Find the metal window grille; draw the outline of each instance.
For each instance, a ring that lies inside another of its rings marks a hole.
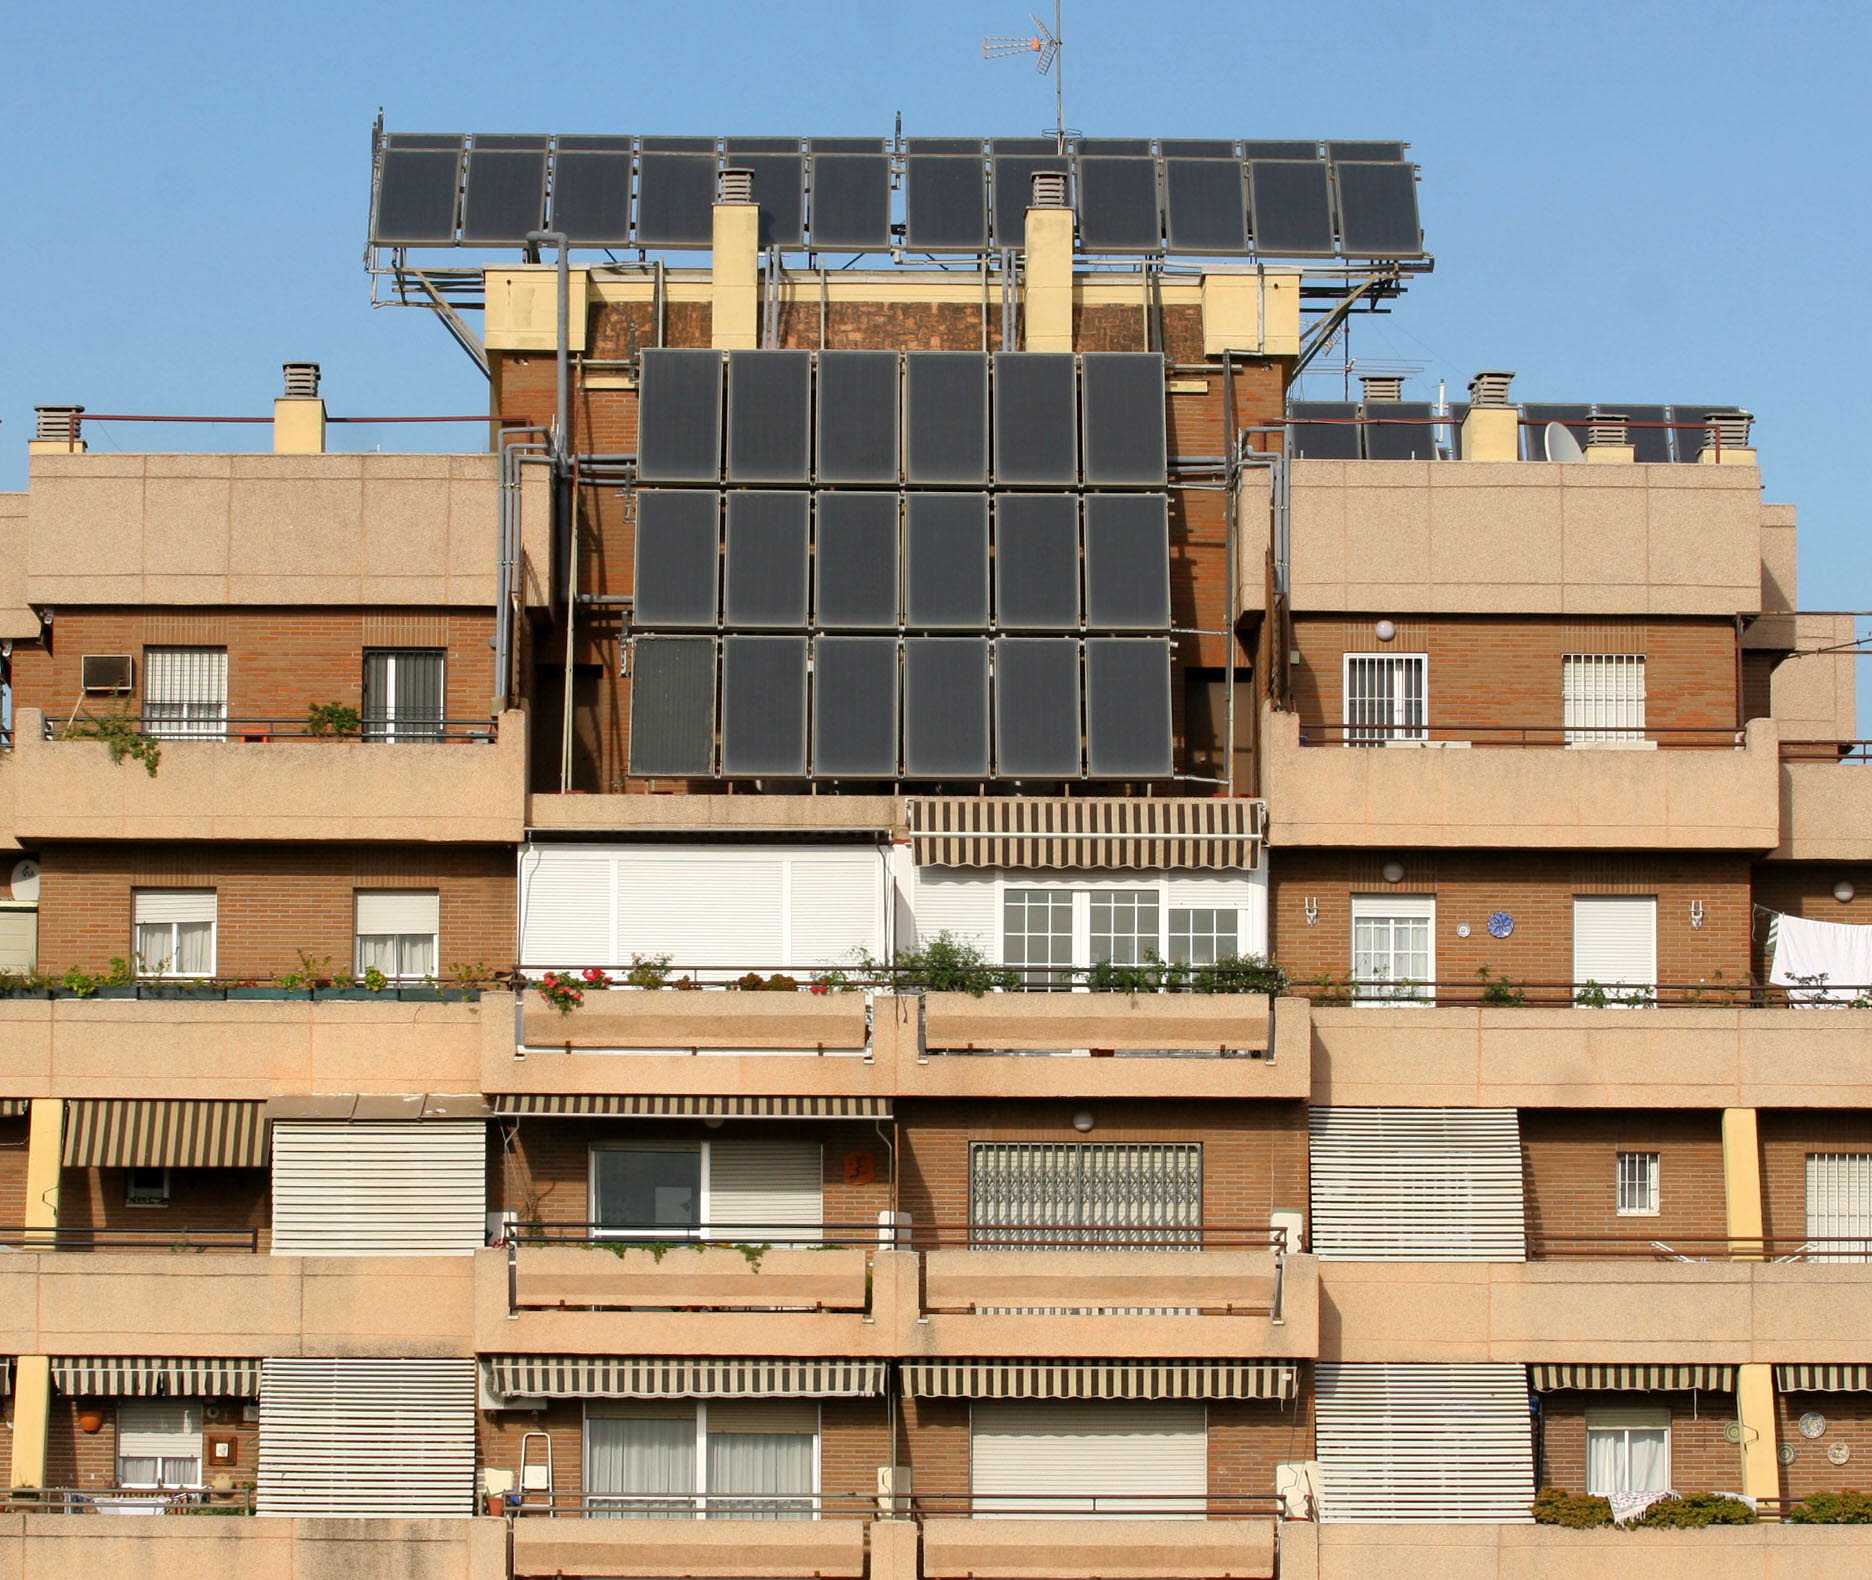
[[[1809,1154],[1806,1161],[1806,1229],[1809,1237],[1823,1242],[1808,1261],[1860,1263],[1872,1260],[1872,1154]]]
[[[1660,1210],[1660,1186],[1661,1154],[1654,1152],[1621,1152],[1617,1156],[1616,1211],[1618,1215],[1656,1216]]]
[[[364,653],[363,700],[363,732],[365,740],[389,742],[436,741],[442,739],[445,714],[445,655],[442,649],[373,649]]]
[[[1211,965],[1218,959],[1237,956],[1239,952],[1239,911],[1231,908],[1172,908],[1169,913],[1169,959],[1177,964]]]
[[[1091,1245],[1110,1244],[1199,1245],[1202,1216],[1202,1147],[1200,1143],[981,1143],[971,1146],[971,1219],[978,1244],[1054,1242]]]
[[[195,738],[226,739],[228,670],[226,650],[211,648],[154,647],[145,649],[144,728],[152,736],[169,739]]]
[[[1138,964],[1156,955],[1161,932],[1159,896],[1156,890],[1128,890],[1120,891],[1094,891],[1090,896],[1090,942],[1092,963]]]
[[[1347,745],[1372,745],[1394,740],[1422,740],[1427,738],[1427,655],[1347,654],[1345,660],[1344,720]]]
[[[1065,890],[1010,890],[1004,895],[1004,926],[1006,963],[1015,967],[1051,966],[1070,967],[1073,962],[1073,892]],[[1025,975],[1024,984],[1030,987],[1071,985],[1071,971],[1046,972],[1034,971]]]
[[[1565,741],[1645,740],[1646,683],[1644,654],[1570,654],[1563,656],[1563,704]]]

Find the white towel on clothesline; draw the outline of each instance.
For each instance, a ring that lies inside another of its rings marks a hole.
[[[1872,926],[1813,921],[1783,914],[1775,927],[1770,982],[1788,988],[1789,1004],[1845,1004],[1864,996],[1872,982]]]

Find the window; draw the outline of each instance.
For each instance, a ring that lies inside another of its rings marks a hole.
[[[144,650],[144,730],[157,738],[226,738],[228,669],[226,650],[217,648],[149,647]]]
[[[1430,1003],[1434,997],[1434,898],[1385,895],[1353,895],[1352,900],[1354,997],[1359,1004]]]
[[[1806,1234],[1811,1246],[1806,1260],[1823,1262],[1865,1262],[1872,1259],[1872,1154],[1825,1153],[1806,1156]]]
[[[1643,1007],[1655,1003],[1657,902],[1655,896],[1594,895],[1574,897],[1573,975],[1576,1003],[1589,1007]]]
[[[1172,908],[1169,912],[1169,958],[1172,962],[1199,965],[1213,964],[1219,959],[1234,957],[1239,955],[1239,912],[1233,909],[1201,908]]]
[[[1199,1242],[1202,1219],[1203,1155],[1201,1143],[1122,1143],[978,1142],[970,1148],[970,1218],[977,1243],[994,1244],[1193,1244]]]
[[[1054,967],[1058,970],[1029,969],[1024,976],[1025,986],[1062,988],[1072,986],[1075,973],[1099,964],[1140,965],[1154,960],[1209,965],[1219,957],[1239,954],[1242,929],[1241,909],[1227,906],[1194,908],[1167,905],[1168,890],[1158,886],[1146,888],[1006,888],[1002,897],[1002,961],[1011,967]]]
[[[171,1198],[170,1170],[165,1167],[134,1167],[127,1170],[125,1199],[128,1206],[166,1206]]]
[[[1587,1410],[1586,1419],[1588,1493],[1600,1496],[1624,1493],[1664,1492],[1671,1488],[1670,1417],[1667,1408],[1606,1408]]]
[[[1568,744],[1598,740],[1645,740],[1645,655],[1626,654],[1570,654],[1563,657],[1563,706],[1565,737]]]
[[[1345,657],[1343,712],[1346,745],[1369,746],[1393,740],[1414,741],[1427,739],[1427,655],[1347,653]]]
[[[217,899],[215,890],[163,890],[141,889],[133,891],[133,949],[140,975],[148,977],[176,976],[207,977],[215,974]]]
[[[1091,959],[1093,963],[1140,964],[1153,957],[1162,959],[1159,894],[1154,890],[1093,891],[1089,897]]]
[[[421,979],[435,975],[438,960],[439,894],[435,891],[372,890],[355,892],[356,971],[377,970],[393,980]]]
[[[1012,967],[1067,966],[1074,964],[1074,895],[1068,890],[1008,889],[1004,897],[1004,962]],[[1065,986],[1072,980],[1068,972],[1029,971],[1022,976],[1028,987]]]
[[[123,1399],[117,1402],[117,1484],[124,1487],[174,1488],[200,1486],[202,1446],[200,1406],[191,1402]]]
[[[814,1402],[788,1399],[727,1399],[699,1401],[592,1402],[587,1406],[585,1424],[585,1481],[588,1513],[617,1518],[680,1519],[809,1519],[815,1517],[819,1467],[819,1408]]]
[[[1616,1197],[1616,1213],[1622,1216],[1656,1216],[1660,1213],[1661,1192],[1660,1187],[1661,1155],[1654,1152],[1619,1152],[1617,1156]]]
[[[363,695],[363,731],[366,741],[409,742],[441,740],[445,715],[445,655],[442,649],[371,649],[364,652]]]
[[[591,1148],[591,1222],[598,1233],[614,1237],[658,1239],[697,1238],[753,1243],[818,1243],[823,1222],[821,1146],[814,1142],[730,1140],[687,1142],[609,1143]]]

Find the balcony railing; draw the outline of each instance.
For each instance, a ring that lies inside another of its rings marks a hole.
[[[514,1518],[677,1520],[714,1519],[765,1520],[862,1519],[878,1516],[880,1499],[876,1495],[808,1493],[745,1494],[674,1494],[666,1490],[652,1493],[507,1493],[504,1512]]]
[[[1303,747],[1344,746],[1376,748],[1401,747],[1554,748],[1572,746],[1597,748],[1737,750],[1746,744],[1743,729],[1711,726],[1575,726],[1549,722],[1537,724],[1455,723],[1439,721],[1432,724],[1334,723],[1302,722],[1298,742]]]
[[[1190,1224],[1109,1225],[1042,1223],[869,1221],[783,1226],[771,1223],[718,1221],[683,1224],[637,1224],[525,1221],[512,1223],[488,1242],[495,1247],[588,1246],[616,1249],[686,1247],[731,1249],[737,1246],[919,1250],[947,1249],[1118,1250],[1189,1250],[1290,1249],[1285,1227]]]
[[[1483,1008],[1754,1009],[1815,1009],[1872,1008],[1872,985],[1833,983],[1824,979],[1789,985],[1750,982],[1679,981],[1650,984],[1602,984],[1590,981],[1528,981],[1506,978],[1413,981],[1329,976],[1289,983],[1284,993],[1324,1006],[1343,1005],[1377,1008],[1479,1007]]]
[[[613,989],[802,992],[817,994],[870,991],[907,994],[952,993],[1103,991],[1129,993],[1255,994],[1278,991],[1265,964],[1237,957],[1214,963],[1168,962],[1158,959],[1078,965],[1012,965],[984,961],[951,969],[877,961],[835,966],[785,966],[755,963],[705,964],[639,959],[627,964],[527,964],[513,975],[517,985],[539,989],[549,975],[584,995]]]
[[[1779,1264],[1812,1263],[1872,1263],[1872,1237],[1828,1235],[1772,1236],[1684,1235],[1654,1237],[1642,1234],[1559,1235],[1542,1233],[1529,1236],[1529,1261],[1632,1259],[1679,1263],[1740,1261]]]
[[[58,1227],[0,1227],[0,1249],[11,1251],[90,1251],[113,1250],[260,1252],[261,1229],[198,1229],[186,1227]]]
[[[491,744],[498,738],[497,720],[486,718],[395,721],[364,718],[357,729],[342,732],[329,728],[315,729],[305,717],[289,718],[236,717],[213,720],[186,720],[147,714],[125,716],[125,723],[135,731],[168,743],[264,743],[276,740],[312,740],[340,744],[435,744],[452,743]],[[49,714],[44,717],[40,738],[49,741],[71,739],[72,720],[61,720]]]
[[[890,1515],[915,1519],[992,1517],[1137,1519],[1141,1518],[1226,1519],[1279,1517],[1285,1505],[1276,1494],[1235,1496],[1139,1494],[1071,1496],[1052,1493],[978,1495],[974,1494],[677,1494],[661,1491],[649,1493],[508,1493],[504,1500],[504,1513],[511,1518],[631,1518],[649,1520],[732,1519],[867,1519]]]
[[[173,1489],[95,1485],[80,1489],[67,1487],[14,1487],[5,1494],[0,1510],[16,1514],[87,1514],[110,1513],[217,1516],[254,1514],[254,1489],[250,1486],[223,1491],[206,1487]]]
[[[1872,741],[1862,739],[1838,741],[1783,740],[1780,744],[1780,757],[1783,762],[1799,761],[1803,762],[1816,761],[1861,764],[1872,763]]]

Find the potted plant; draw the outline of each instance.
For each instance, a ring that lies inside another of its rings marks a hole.
[[[262,985],[253,978],[230,983],[225,990],[225,997],[230,1000],[280,1001],[287,996],[286,989],[276,985]]]
[[[315,737],[354,737],[361,733],[361,716],[358,708],[336,703],[321,703],[308,708],[306,734]]]

